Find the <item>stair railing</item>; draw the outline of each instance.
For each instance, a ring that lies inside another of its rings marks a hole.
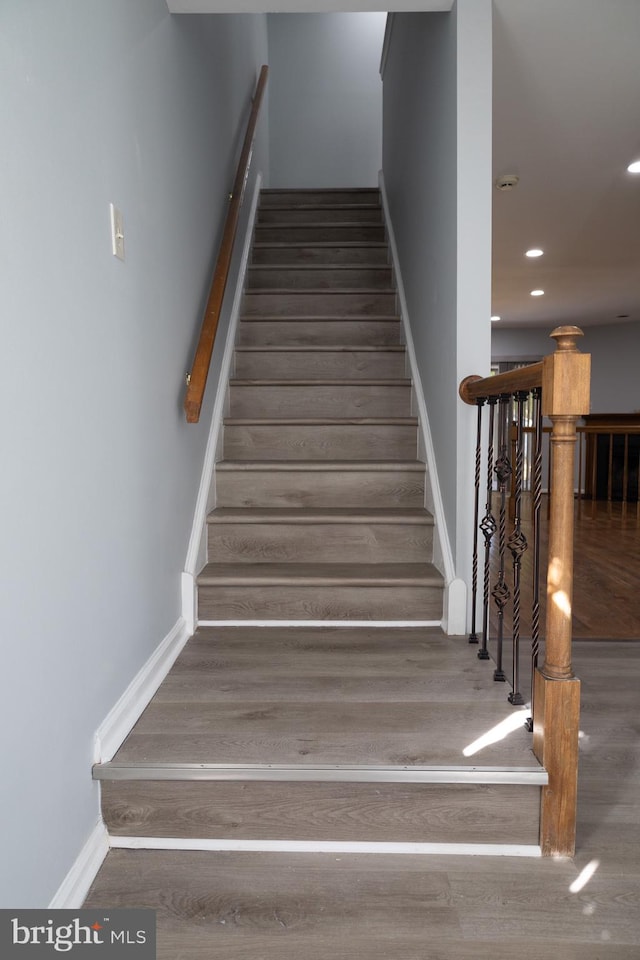
[[[186,378],[187,387],[184,404],[187,422],[196,423],[199,419],[205,389],[233,253],[240,212],[251,161],[257,123],[268,74],[268,66],[263,64],[258,80],[241,153],[232,189],[221,243],[191,371]]]
[[[572,621],[575,451],[578,419],[589,412],[590,356],[579,351],[575,342],[583,333],[578,327],[562,326],[551,332],[557,350],[540,362],[492,377],[469,376],[460,384],[460,397],[478,408],[477,442],[483,436],[482,417],[485,404],[489,409],[487,464],[487,491],[484,516],[479,520],[481,453],[476,449],[475,531],[472,579],[472,618],[470,642],[480,644],[478,657],[488,660],[490,571],[490,554],[497,546],[499,571],[491,593],[497,612],[496,663],[495,680],[505,679],[502,663],[504,636],[504,608],[513,599],[513,669],[510,702],[515,705],[525,702],[519,688],[520,573],[522,556],[529,547],[522,528],[522,494],[523,405],[533,392],[535,426],[533,480],[533,565],[531,725],[534,752],[550,777],[541,797],[540,842],[543,855],[573,855],[575,848],[580,687],[572,667]],[[547,593],[543,664],[538,666],[540,635],[539,571],[542,434],[542,416],[551,420]],[[476,633],[476,606],[478,602],[478,535],[484,537],[483,622],[481,637]],[[515,464],[510,457],[511,439],[506,416],[499,416],[497,429],[495,411],[513,399],[516,411]],[[513,474],[513,529],[506,537],[507,487]],[[511,551],[513,571],[510,588],[505,563],[506,548]],[[497,479],[497,495],[494,490],[494,474]]]

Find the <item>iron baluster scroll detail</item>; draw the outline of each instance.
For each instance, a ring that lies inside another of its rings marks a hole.
[[[471,621],[471,631],[468,639],[470,643],[475,644],[479,642],[476,630],[476,623],[478,584],[478,541],[479,519],[479,498],[481,474],[481,451],[482,429],[482,408],[485,402],[484,397],[476,400],[477,410],[477,432],[475,458],[474,501],[474,517],[473,528],[474,534],[472,564],[472,598]]]
[[[477,655],[480,660],[490,660],[488,649],[489,617],[490,575],[490,554],[493,537],[497,528],[497,523],[492,512],[492,497],[494,453],[495,409],[497,402],[497,397],[488,397],[489,419],[488,437],[486,494],[485,513],[480,524],[480,529],[483,535],[485,548],[484,555],[483,596],[483,618],[482,643]]]
[[[523,407],[529,396],[529,391],[520,391],[515,394],[517,413],[517,425],[514,485],[514,527],[508,541],[508,545],[513,561],[513,633],[512,690],[508,697],[509,702],[514,705],[524,705],[524,699],[519,689],[520,683],[519,671],[520,659],[520,622],[521,564],[522,556],[528,548],[528,542],[522,530],[522,494],[524,443]]]
[[[498,615],[497,630],[496,668],[494,672],[494,681],[503,682],[507,679],[503,667],[504,609],[510,598],[511,594],[505,578],[506,528],[506,492],[507,484],[511,476],[512,469],[508,453],[507,436],[508,432],[507,427],[508,409],[510,394],[501,394],[499,399],[500,403],[499,420],[499,454],[495,467],[495,473],[498,481],[499,503],[498,538],[499,570],[497,581],[492,591],[492,596],[496,605]]]
[[[533,504],[533,538],[532,607],[531,652],[531,715],[526,722],[526,726],[529,732],[533,732],[534,686],[534,677],[538,662],[540,642],[540,527],[542,496],[542,453],[543,431],[542,398],[542,390],[539,386],[533,391],[534,403],[534,417],[535,429],[532,484]]]

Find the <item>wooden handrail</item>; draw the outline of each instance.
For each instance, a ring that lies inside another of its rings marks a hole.
[[[498,396],[502,394],[512,394],[518,391],[532,390],[542,385],[543,362],[541,361],[493,376],[485,378],[478,376],[469,376],[462,381],[459,388],[460,397],[468,404],[474,404],[479,399]]]
[[[232,190],[220,248],[191,371],[187,378],[187,388],[184,404],[187,422],[195,424],[199,420],[219,319],[228,278],[243,196],[251,159],[258,116],[268,76],[268,65],[263,65],[260,72],[240,158]]]

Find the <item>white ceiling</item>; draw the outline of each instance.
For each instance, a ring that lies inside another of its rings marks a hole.
[[[501,316],[500,326],[554,326],[563,322],[587,325],[621,322],[620,316],[640,322],[640,176],[626,173],[627,164],[640,157],[640,0],[494,0],[494,175],[516,173],[521,181],[510,193],[493,192],[493,312]],[[170,11],[177,13],[449,10],[453,0],[204,0],[167,0]],[[534,245],[545,249],[544,257],[529,261],[523,252]],[[533,288],[545,289],[544,297],[530,297]]]
[[[568,322],[582,325],[614,323],[621,314],[640,321],[640,176],[626,173],[627,164],[640,157],[640,0],[494,0],[494,176],[516,172],[521,180],[510,193],[493,192],[494,312],[501,316],[500,326],[548,326]],[[546,254],[537,260],[528,260],[523,252],[533,246],[543,248]],[[544,297],[530,297],[533,288],[545,289]]]
[[[173,13],[242,13],[265,12],[334,12],[423,11],[433,12],[450,10],[454,0],[167,0],[168,9]]]

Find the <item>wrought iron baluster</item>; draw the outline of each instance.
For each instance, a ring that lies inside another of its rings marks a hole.
[[[628,433],[624,435],[624,446],[623,469],[623,480],[622,484],[623,488],[622,496],[623,510],[623,516],[626,508],[628,497],[629,475],[629,435]]]
[[[476,616],[478,581],[478,542],[479,520],[479,497],[481,473],[481,450],[482,428],[482,408],[485,402],[484,398],[480,398],[476,401],[477,409],[477,432],[475,462],[474,501],[474,516],[473,527],[474,533],[472,567],[472,599],[471,622],[471,631],[468,638],[469,642],[475,644],[479,643],[476,628]]]
[[[540,386],[533,391],[534,399],[534,421],[535,425],[533,477],[532,489],[533,495],[533,536],[532,611],[531,654],[531,707],[532,715],[525,724],[531,733],[533,729],[534,683],[534,677],[538,662],[540,639],[540,527],[542,493],[542,446],[543,442],[542,391]]]
[[[514,527],[508,541],[508,545],[513,561],[513,587],[512,690],[508,697],[509,702],[515,705],[524,705],[524,699],[520,691],[519,667],[520,663],[520,624],[521,562],[523,554],[528,548],[527,540],[522,528],[522,494],[524,438],[523,407],[529,396],[529,391],[520,391],[516,393],[517,425],[514,485]]]
[[[488,397],[489,411],[486,493],[485,514],[480,524],[480,529],[483,533],[485,550],[484,557],[483,592],[483,619],[482,642],[477,655],[480,660],[490,660],[488,649],[489,617],[490,573],[490,553],[492,540],[498,525],[492,511],[492,499],[494,452],[495,411],[498,397]]]
[[[505,394],[500,394],[499,454],[495,467],[495,472],[498,480],[499,500],[498,538],[499,552],[499,572],[497,581],[492,591],[492,595],[498,612],[497,635],[496,668],[494,672],[494,680],[502,682],[506,680],[503,665],[504,609],[511,596],[505,577],[506,525],[506,489],[512,470],[508,450],[508,407],[511,395]]]

